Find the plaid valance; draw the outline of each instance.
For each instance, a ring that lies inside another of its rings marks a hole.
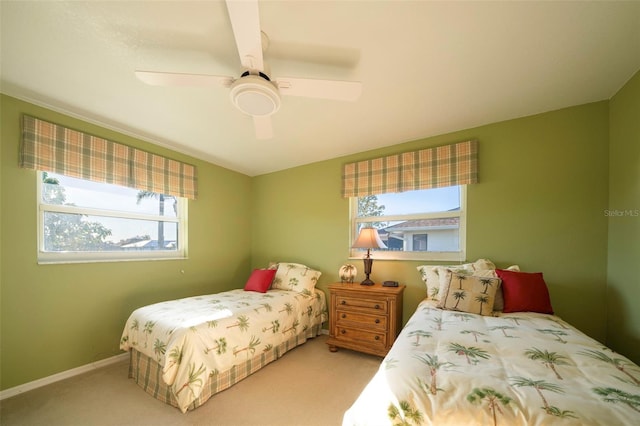
[[[454,144],[415,151],[347,164],[344,166],[342,196],[347,197],[354,197],[387,193],[391,193],[475,183],[477,182],[477,168],[478,144],[477,139]]]
[[[20,151],[20,167],[58,173],[73,177],[105,183],[114,184],[152,192],[195,199],[197,195],[197,179],[195,166],[144,151],[29,116],[24,114],[23,119],[22,145]]]

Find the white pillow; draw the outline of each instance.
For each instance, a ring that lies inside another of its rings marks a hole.
[[[439,266],[429,265],[421,265],[416,268],[420,274],[421,278],[424,283],[426,287],[427,300],[439,301],[438,292],[439,294],[439,278],[436,270]]]
[[[269,262],[269,264],[267,268],[265,269],[278,269],[280,262]],[[287,265],[293,265],[298,266],[304,268],[308,267],[307,266],[302,264],[294,263],[284,263]]]
[[[479,259],[473,263],[473,267],[474,271],[489,270],[495,270],[496,268],[495,264],[489,260],[487,259]]]

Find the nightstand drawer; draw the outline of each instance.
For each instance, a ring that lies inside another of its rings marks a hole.
[[[379,347],[382,351],[386,345],[386,334],[383,330],[382,332],[369,331],[338,326],[337,329],[336,339],[345,342],[351,342],[355,344],[365,344],[371,347],[375,348]]]
[[[348,308],[356,310],[370,311],[374,313],[382,313],[386,314],[387,310],[387,302],[383,299],[381,300],[361,298],[356,298],[348,296],[339,295],[336,297],[337,303],[337,308]]]
[[[386,330],[387,328],[388,319],[386,315],[372,315],[358,312],[338,310],[336,324],[339,326],[346,326],[350,325],[354,327],[359,327],[369,329],[373,329]]]

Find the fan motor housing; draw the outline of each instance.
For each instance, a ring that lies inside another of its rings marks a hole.
[[[233,104],[242,112],[251,116],[268,116],[277,112],[281,104],[280,95],[276,86],[270,81],[266,75],[256,75],[244,73],[243,76],[233,82],[230,87],[230,97]]]

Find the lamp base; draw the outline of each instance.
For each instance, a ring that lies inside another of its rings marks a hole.
[[[375,283],[367,277],[367,278],[360,283],[361,285],[370,286],[374,285]]]
[[[363,260],[364,264],[364,268],[365,278],[361,283],[361,285],[371,286],[375,284],[374,283],[369,277],[371,273],[371,272],[373,260],[370,256],[368,248],[367,255]]]

